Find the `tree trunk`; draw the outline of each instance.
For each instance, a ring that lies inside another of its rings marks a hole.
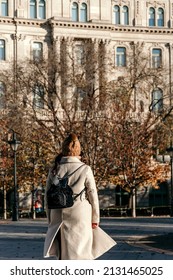
[[[132,191],[132,217],[134,217],[135,219],[136,215],[136,188],[133,188]]]

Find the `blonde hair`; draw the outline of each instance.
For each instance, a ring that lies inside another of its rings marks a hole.
[[[69,134],[67,138],[64,141],[62,145],[62,152],[63,156],[79,156],[81,152],[81,146],[78,138],[76,134],[72,133],[70,134]]]

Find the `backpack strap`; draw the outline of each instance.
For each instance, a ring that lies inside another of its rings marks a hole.
[[[63,177],[63,179],[68,178],[71,176],[83,166],[87,164],[83,164],[78,167],[78,168],[68,175]],[[57,177],[59,178],[58,175]]]
[[[82,195],[85,190],[86,192],[86,186],[81,192],[75,195],[74,193],[74,199],[75,201],[77,197]]]

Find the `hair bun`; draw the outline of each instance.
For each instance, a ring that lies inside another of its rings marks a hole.
[[[68,143],[78,141],[78,138],[76,134],[74,133],[73,133],[69,134],[69,136],[65,139],[68,141],[70,142]]]
[[[79,140],[76,134],[74,133],[70,133],[66,139],[64,141],[62,145],[62,152],[63,156],[79,156],[81,152],[81,148]]]

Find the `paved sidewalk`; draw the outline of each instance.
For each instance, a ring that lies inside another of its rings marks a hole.
[[[45,219],[27,220],[22,220],[22,219],[16,222],[9,221],[4,221],[0,220],[0,260],[11,260],[9,259],[18,260],[16,259],[30,260],[34,259],[39,260],[43,260],[43,250],[44,240],[47,228],[47,224]],[[117,243],[112,249],[103,255],[98,259],[103,260],[173,260],[173,251],[169,251],[164,248],[160,249],[146,246],[148,241],[144,242],[145,244],[140,245],[139,243],[131,242],[125,242],[121,240],[116,237],[114,237]],[[172,245],[172,236],[170,236],[170,241]],[[104,226],[100,225],[104,230]],[[163,236],[162,238],[160,241],[163,241]]]

